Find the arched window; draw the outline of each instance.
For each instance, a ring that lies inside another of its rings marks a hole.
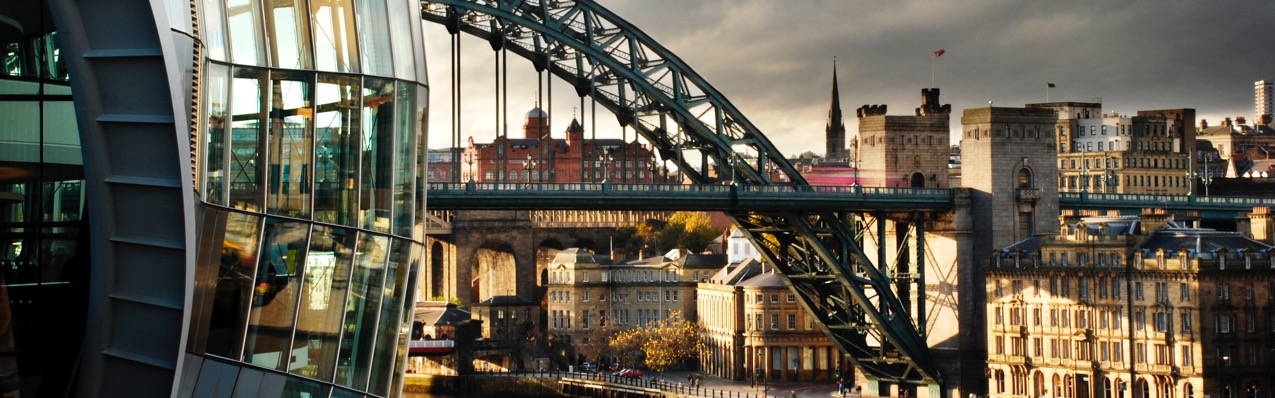
[[[1017,178],[1018,188],[1031,188],[1032,184],[1032,178],[1031,171],[1024,167],[1019,170]]]
[[[1195,398],[1194,390],[1193,386],[1189,383],[1185,383],[1183,388],[1184,390],[1184,397],[1187,398]]]

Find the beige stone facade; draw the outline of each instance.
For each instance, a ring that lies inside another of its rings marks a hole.
[[[1066,398],[1161,397],[1266,397],[1265,391],[1274,386],[1269,379],[1275,330],[1275,262],[1271,262],[1270,247],[1240,234],[1185,227],[1163,211],[1148,211],[1138,216],[1063,213],[1061,234],[1037,237],[1008,246],[991,257],[987,267],[988,379],[991,397],[1062,397]],[[1265,217],[1253,223],[1265,226]]]
[[[922,103],[912,116],[886,116],[886,105],[866,105],[856,110],[859,121],[859,132],[855,146],[859,154],[859,179],[862,185],[889,187],[901,186],[926,187],[948,187],[948,158],[950,146],[949,130],[951,105],[939,105],[939,88],[922,89]]]
[[[757,261],[749,259],[723,268],[707,281],[699,284],[698,292],[699,320],[706,349],[699,360],[704,371],[720,377],[736,380],[758,379],[767,381],[832,380],[841,369],[842,377],[851,377],[849,364],[814,319],[778,275]]]
[[[1058,191],[1065,192],[1150,194],[1182,195],[1191,192],[1191,177],[1186,173],[1193,168],[1191,153],[1195,146],[1195,131],[1191,121],[1194,117],[1194,109],[1178,109],[1139,111],[1136,116],[1127,116],[1115,112],[1103,113],[1101,103],[1057,102],[1053,103],[1026,104],[1026,108],[1054,110],[1057,118],[1053,131],[1058,151]]]
[[[726,263],[724,255],[687,255],[673,260],[662,256],[620,264],[612,264],[607,260],[600,260],[585,249],[569,248],[558,253],[547,268],[548,286],[546,297],[547,330],[550,338],[565,342],[577,351],[587,344],[604,344],[608,342],[590,341],[589,333],[604,324],[621,330],[642,327],[677,314],[691,321],[696,320],[696,285]]]

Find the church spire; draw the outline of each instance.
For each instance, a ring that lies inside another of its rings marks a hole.
[[[846,160],[846,147],[845,136],[846,130],[844,124],[842,111],[840,106],[839,93],[839,87],[836,70],[836,61],[834,56],[832,87],[831,94],[831,101],[826,130],[826,146],[825,159],[832,161],[842,161]]]

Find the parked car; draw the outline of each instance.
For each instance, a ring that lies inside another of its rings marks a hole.
[[[580,370],[584,372],[594,372],[598,370],[598,366],[595,364],[589,362],[585,362],[580,366]]]
[[[635,369],[625,369],[615,374],[620,377],[633,378],[642,378],[642,371]]]

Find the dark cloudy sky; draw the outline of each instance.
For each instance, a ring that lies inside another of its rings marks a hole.
[[[942,102],[953,104],[952,129],[959,130],[961,111],[994,102],[999,107],[1046,101],[1046,83],[1055,83],[1048,96],[1051,101],[1102,101],[1104,109],[1130,115],[1141,109],[1195,107],[1198,116],[1215,124],[1223,117],[1253,117],[1253,85],[1256,80],[1275,79],[1275,2],[1266,0],[1222,1],[1068,1],[982,0],[942,1],[756,0],[597,0],[675,53],[724,95],[788,156],[810,149],[822,154],[834,56],[837,61],[842,106],[851,137],[858,130],[853,111],[862,104],[887,104],[891,115],[908,115],[919,105],[920,89],[931,86],[931,61],[936,61],[935,85],[942,89]],[[496,135],[493,53],[485,42],[466,36],[462,44],[462,137],[486,143]],[[449,146],[451,74],[448,39],[442,27],[427,26],[431,80],[431,148]],[[521,137],[522,116],[536,101],[536,80],[529,63],[510,54],[508,95],[510,136]],[[563,82],[554,81],[554,134],[559,138],[579,101]],[[598,111],[598,137],[620,137],[614,117]],[[947,52],[936,60],[932,52],[941,48]]]

